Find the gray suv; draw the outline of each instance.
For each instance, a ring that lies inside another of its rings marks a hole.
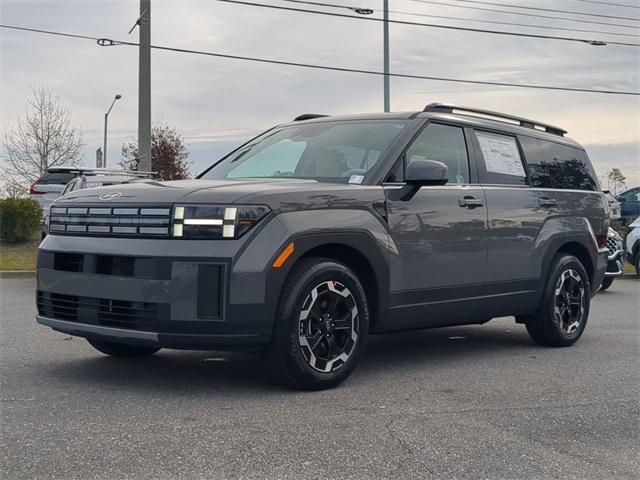
[[[558,348],[574,344],[585,330],[591,297],[603,281],[607,260],[608,207],[584,148],[564,136],[565,130],[539,122],[489,111],[446,104],[431,104],[420,112],[345,116],[304,115],[259,135],[210,167],[195,180],[131,184],[74,191],[51,205],[50,232],[39,248],[37,288],[37,321],[58,331],[86,338],[97,350],[116,357],[150,356],[161,348],[190,349],[258,350],[272,374],[299,389],[320,389],[335,386],[353,371],[370,335],[405,330],[482,323],[507,314],[526,326],[535,343]]]

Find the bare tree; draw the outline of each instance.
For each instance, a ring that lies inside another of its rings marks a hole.
[[[68,108],[63,104],[59,96],[51,90],[43,88],[33,88],[31,96],[26,99],[25,111],[13,127],[8,128],[4,133],[4,145],[7,155],[0,168],[3,180],[17,186],[36,181],[46,169],[58,166],[76,166],[81,163],[84,151],[80,129],[73,124]]]
[[[619,168],[612,168],[607,174],[607,182],[609,189],[614,196],[626,187],[626,178]]]

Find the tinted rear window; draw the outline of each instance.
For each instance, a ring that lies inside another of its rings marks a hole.
[[[60,184],[65,185],[74,178],[77,176],[73,173],[59,172],[46,172],[38,181],[38,183],[43,184]]]
[[[524,151],[529,169],[531,187],[586,190],[598,190],[598,183],[596,175],[586,154],[583,150],[549,141],[528,137],[521,137],[521,144]]]

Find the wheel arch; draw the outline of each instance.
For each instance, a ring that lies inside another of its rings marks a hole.
[[[583,265],[588,275],[590,284],[593,289],[593,283],[596,263],[592,243],[585,238],[579,237],[572,238],[570,237],[563,237],[555,240],[554,244],[549,248],[544,258],[543,271],[543,278],[546,279],[548,275],[552,260],[559,253],[566,253],[575,256]]]
[[[278,297],[284,283],[293,269],[304,259],[315,257],[327,258],[343,264],[353,270],[364,288],[370,308],[370,332],[375,333],[383,330],[387,315],[389,284],[388,263],[383,251],[374,238],[366,231],[353,231],[316,234],[305,234],[292,237],[283,247],[294,242],[294,252],[281,268],[273,270],[269,283],[270,298]]]

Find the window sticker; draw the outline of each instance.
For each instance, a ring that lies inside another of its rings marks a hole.
[[[363,182],[364,176],[362,175],[351,175],[351,176],[349,180],[349,184],[360,184]]]
[[[522,177],[526,176],[522,163],[515,139],[513,137],[498,135],[482,132],[476,132],[476,136],[479,142],[483,155],[487,172],[516,176]]]

